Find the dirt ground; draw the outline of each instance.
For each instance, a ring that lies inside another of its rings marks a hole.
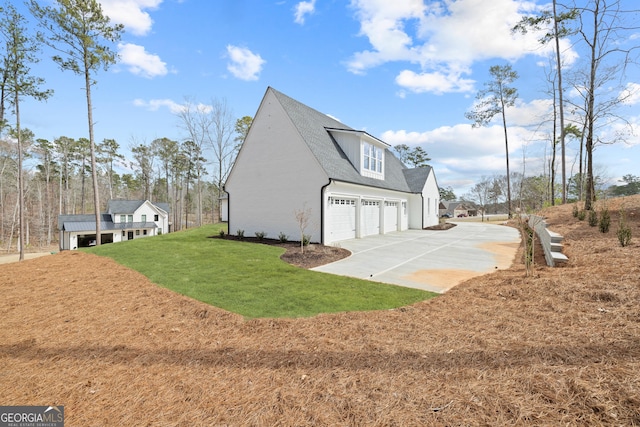
[[[394,310],[332,314],[300,319],[246,319],[155,286],[144,277],[109,260],[84,253],[68,252],[0,266],[0,402],[4,405],[65,405],[66,426],[282,426],[303,425],[370,426],[459,425],[640,425],[640,196],[608,201],[612,217],[611,231],[606,234],[571,216],[571,205],[545,211],[550,229],[564,235],[568,265],[553,269],[539,264],[531,276],[526,276],[522,264],[465,282],[434,299]],[[631,244],[623,249],[617,241],[618,209],[622,202],[633,234]]]

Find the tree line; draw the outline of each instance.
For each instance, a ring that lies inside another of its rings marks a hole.
[[[47,246],[56,240],[57,219],[59,214],[91,214],[95,216],[97,244],[101,244],[100,215],[109,199],[144,199],[170,203],[173,230],[217,220],[222,186],[251,123],[251,117],[234,118],[225,100],[215,100],[207,107],[187,99],[178,115],[185,136],[181,142],[161,137],[150,142],[130,141],[131,159],[124,158],[119,142],[113,139],[95,140],[93,125],[92,89],[97,83],[98,72],[116,63],[117,56],[111,47],[121,39],[123,25],[113,25],[96,0],[57,0],[45,6],[35,0],[27,0],[31,17],[22,16],[10,2],[0,6],[0,245],[8,251],[17,246],[22,261],[27,245]],[[51,58],[62,71],[72,72],[82,78],[87,109],[87,136],[78,139],[62,136],[51,141],[39,138],[20,124],[20,104],[26,97],[45,101],[54,91],[45,87],[45,80],[32,74],[31,65],[40,61],[40,50],[43,45],[56,52]]]
[[[596,148],[601,145],[619,143],[634,133],[631,120],[619,112],[638,93],[637,85],[625,85],[626,71],[632,66],[637,66],[637,53],[639,46],[631,41],[638,28],[637,23],[638,10],[623,10],[619,0],[598,0],[576,1],[563,4],[553,0],[548,8],[522,19],[513,29],[514,34],[536,31],[541,46],[553,45],[554,57],[544,69],[547,86],[546,91],[552,101],[551,114],[536,125],[538,129],[547,129],[548,151],[549,159],[545,159],[543,174],[518,181],[530,184],[518,189],[518,198],[512,195],[511,178],[517,176],[510,171],[508,109],[516,104],[518,93],[516,82],[519,77],[510,64],[490,66],[491,78],[477,94],[473,107],[464,115],[477,127],[489,125],[495,117],[499,117],[504,133],[506,174],[501,179],[505,181],[506,210],[510,216],[513,210],[512,199],[521,201],[523,188],[538,188],[538,197],[543,196],[546,203],[552,205],[578,199],[584,201],[584,210],[591,210],[598,196],[596,166],[597,157]],[[487,197],[487,188],[493,187],[496,179],[483,178],[470,193],[481,205]],[[581,51],[580,63],[566,64],[561,47],[561,40],[567,40],[572,47]],[[569,138],[578,141],[577,157],[574,168],[568,169],[566,148]],[[610,131],[617,125],[619,131]]]

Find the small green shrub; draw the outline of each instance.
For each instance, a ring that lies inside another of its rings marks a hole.
[[[594,227],[597,225],[598,225],[598,216],[597,212],[593,209],[589,211],[588,218],[588,222],[589,226]]]
[[[255,235],[258,240],[263,240],[267,235],[267,233],[263,231],[258,231],[260,232],[255,232]]]
[[[573,205],[572,213],[574,218],[577,218],[579,214],[579,210],[577,204],[577,203]]]
[[[605,206],[600,213],[599,224],[599,229],[602,233],[606,233],[609,231],[610,227],[611,219],[610,214],[607,208]]]
[[[622,247],[628,246],[630,243],[632,235],[631,230],[628,226],[624,225],[625,226],[621,225],[617,231],[617,235],[619,242]]]
[[[580,210],[577,216],[578,220],[583,221],[586,217],[586,211],[584,210]]]
[[[243,239],[244,237],[244,230],[242,229],[238,229],[236,233],[238,239]]]
[[[311,235],[305,235],[307,234],[303,235],[303,240],[302,242],[303,246],[308,246],[310,243]]]
[[[619,227],[617,231],[617,235],[619,242],[622,247],[625,247],[629,245],[631,240],[632,234],[630,227],[626,224],[626,211],[622,207],[620,211]]]
[[[286,243],[288,241],[288,237],[285,233],[281,232],[280,232],[278,236],[278,239],[280,243]]]
[[[219,232],[219,234],[220,238],[224,238],[225,236],[225,231],[224,229],[220,229]]]

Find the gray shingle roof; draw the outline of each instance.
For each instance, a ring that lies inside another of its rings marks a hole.
[[[424,167],[415,168],[409,169],[404,169],[403,172],[406,180],[412,192],[417,193],[421,192],[432,169],[429,165]]]
[[[324,170],[331,179],[374,187],[413,193],[422,192],[423,186],[418,188],[417,184],[423,176],[422,185],[426,182],[426,178],[432,168],[418,168],[423,170],[407,174],[408,169],[400,161],[389,149],[385,149],[385,179],[381,180],[362,176],[349,160],[327,129],[356,130],[312,108],[305,105],[270,87],[268,91],[272,92],[278,100],[305,142]]]
[[[145,200],[109,200],[107,208],[107,211],[112,214],[132,214],[141,206],[147,201]],[[149,202],[153,205],[169,213],[170,207],[168,203],[160,202]]]

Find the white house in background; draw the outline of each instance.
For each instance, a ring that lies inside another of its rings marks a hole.
[[[268,237],[277,238],[282,232],[292,240],[300,240],[300,231],[294,212],[309,209],[309,224],[305,231],[312,241],[327,245],[343,240],[410,229],[419,229],[438,224],[439,191],[433,169],[429,167],[409,169],[392,153],[388,144],[362,131],[356,130],[273,89],[268,87],[225,185],[228,196],[228,225],[230,235],[242,229],[246,237],[258,232],[266,232]]]
[[[169,216],[169,205],[165,203],[153,203],[147,200],[109,200],[107,212],[101,214],[101,243],[108,243],[118,242],[167,233],[170,231]],[[95,244],[96,236],[96,221],[94,213],[89,215],[59,215],[58,224],[60,236],[60,250],[72,250],[82,247],[88,247]]]

